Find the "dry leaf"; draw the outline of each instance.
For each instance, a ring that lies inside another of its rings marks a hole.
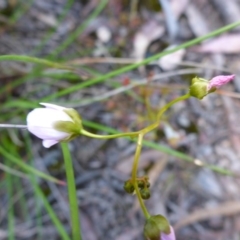
[[[145,55],[145,53],[150,43],[155,40],[161,37],[164,32],[164,26],[153,20],[148,22],[136,33],[136,34],[134,38],[133,45],[134,49],[132,54],[135,58],[139,59],[143,59]]]
[[[215,39],[202,44],[203,45],[193,48],[193,49],[199,52],[221,53],[236,54],[240,52],[240,34],[230,34],[232,35],[227,35],[221,36]]]
[[[169,3],[171,3],[171,7],[173,12],[174,12],[175,17],[176,15],[177,20],[185,10],[188,4],[189,4],[189,0],[173,0]]]
[[[192,2],[191,4],[189,4],[185,12],[186,15],[188,19],[191,29],[196,36],[199,37],[206,34],[210,32],[207,19],[204,16],[199,10]]]
[[[184,56],[186,52],[186,51],[184,48],[173,53],[167,55],[159,59],[159,64],[162,69],[167,71],[175,69],[178,64],[181,63]],[[164,50],[170,50],[177,46],[171,46]]]

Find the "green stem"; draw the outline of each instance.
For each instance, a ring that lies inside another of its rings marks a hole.
[[[157,119],[156,121],[159,122],[164,112],[170,108],[171,106],[180,101],[186,100],[187,99],[191,97],[189,93],[186,94],[177,98],[173,100],[167,104],[158,112]]]
[[[67,180],[68,188],[69,200],[70,210],[72,229],[72,239],[75,240],[81,240],[81,230],[79,214],[78,203],[77,198],[75,181],[74,176],[73,166],[71,157],[67,143],[61,143],[62,150],[64,158],[65,167]]]
[[[86,136],[98,139],[109,139],[122,137],[126,137],[128,136],[133,138],[137,136],[139,132],[135,132],[123,133],[108,135],[100,135],[91,133],[83,129],[81,130],[81,134]]]
[[[142,132],[144,134],[145,134],[151,131],[157,127],[158,126],[162,116],[164,112],[170,108],[171,106],[180,101],[185,100],[191,97],[189,93],[186,94],[175,99],[170,102],[160,109],[160,110],[157,115],[157,119],[154,123],[147,127],[139,131]]]
[[[188,155],[178,151],[172,149],[160,144],[149,141],[144,140],[143,143],[143,145],[150,148],[167,154],[187,162],[194,164],[196,164],[195,161],[196,159]],[[84,125],[94,129],[96,130],[103,131],[113,134],[114,134],[121,133],[116,130],[112,128],[101,125],[91,121],[83,120]],[[210,169],[215,172],[229,176],[233,176],[235,177],[238,175],[237,174],[227,169],[222,168],[214,165],[209,164],[202,164],[202,167],[205,167]]]
[[[137,172],[139,160],[141,152],[142,146],[143,134],[139,134],[138,137],[137,146],[134,158],[132,173],[132,178],[134,186],[138,200],[140,204],[140,206],[143,212],[146,219],[149,219],[150,217],[150,215],[145,205],[140,193],[137,182]]]
[[[81,130],[81,134],[86,136],[98,139],[110,139],[122,137],[129,137],[133,138],[137,136],[141,133],[144,135],[145,134],[151,131],[157,127],[158,126],[162,116],[164,112],[170,108],[171,106],[180,101],[188,99],[190,97],[191,97],[189,93],[186,94],[175,99],[170,102],[160,109],[160,110],[157,115],[157,119],[154,123],[147,127],[135,132],[122,133],[109,135],[100,135],[91,133],[83,129]]]

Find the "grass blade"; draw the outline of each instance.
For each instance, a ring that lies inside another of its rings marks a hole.
[[[68,143],[61,143],[62,150],[64,158],[65,167],[67,179],[68,188],[69,200],[70,212],[71,216],[72,232],[72,236],[73,240],[81,240],[81,229],[80,222],[78,205],[78,201],[76,191],[76,186],[75,182],[74,175],[72,160],[69,150],[68,145]]]
[[[0,145],[0,154],[1,154],[8,160],[16,164],[23,169],[28,172],[38,176],[46,180],[51,181],[57,183],[61,185],[65,185],[65,182],[57,179],[42,172],[37,170],[34,168],[23,162],[22,159],[20,159],[11,154],[5,149]]]

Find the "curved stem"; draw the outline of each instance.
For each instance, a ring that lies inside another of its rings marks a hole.
[[[162,114],[173,105],[178,102],[184,100],[185,100],[191,97],[189,93],[186,94],[177,98],[173,100],[167,104],[158,112],[157,119],[156,121],[160,121]]]
[[[130,137],[134,137],[138,136],[137,145],[135,154],[134,159],[132,171],[132,179],[135,191],[142,210],[146,219],[149,219],[151,215],[149,213],[145,205],[140,193],[137,182],[137,175],[138,165],[142,147],[143,136],[150,131],[154,129],[158,126],[162,116],[164,112],[177,102],[184,100],[190,97],[190,93],[188,93],[184,95],[175,99],[167,104],[162,108],[160,110],[157,115],[157,118],[155,122],[149,126],[141,130],[136,132],[124,133],[108,135],[99,135],[91,133],[83,129],[81,130],[81,134],[91,137],[99,139],[108,139],[127,136]]]
[[[139,134],[138,137],[137,146],[134,158],[132,173],[132,178],[134,186],[138,200],[140,204],[140,206],[143,212],[146,219],[149,219],[150,217],[150,215],[145,205],[140,193],[137,182],[137,172],[139,159],[142,147],[143,134]]]
[[[157,115],[157,119],[154,123],[147,127],[139,131],[140,132],[144,134],[145,134],[151,131],[157,127],[158,126],[162,116],[164,112],[170,108],[171,106],[180,101],[188,99],[190,97],[191,97],[189,93],[186,94],[175,99],[170,102],[160,109],[160,110]]]
[[[81,134],[86,136],[98,139],[109,139],[123,137],[133,137],[131,138],[138,137],[136,136],[140,133],[138,132],[133,132],[123,133],[108,135],[100,135],[91,133],[83,129],[81,130]]]
[[[81,130],[81,134],[86,136],[98,139],[110,139],[122,137],[129,137],[133,138],[137,137],[141,132],[143,135],[151,131],[156,128],[159,124],[161,118],[164,112],[173,105],[178,102],[186,99],[190,97],[189,93],[175,99],[167,104],[162,108],[161,108],[159,112],[158,111],[157,119],[154,123],[147,127],[135,132],[122,133],[109,135],[102,135],[94,134],[89,132],[84,129]]]

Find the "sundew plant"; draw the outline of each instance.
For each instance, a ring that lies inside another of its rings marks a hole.
[[[99,135],[86,130],[87,122],[81,117],[81,113],[72,108],[61,106],[63,104],[52,104],[58,102],[58,98],[92,85],[106,81],[110,78],[144,65],[183,48],[187,48],[215,36],[230,30],[240,25],[240,21],[219,29],[205,36],[189,41],[169,50],[157,54],[138,63],[132,64],[108,73],[91,80],[86,81],[52,94],[45,98],[39,99],[38,103],[26,104],[20,101],[19,107],[27,108],[29,111],[26,117],[26,123],[13,124],[6,122],[1,123],[1,128],[22,128],[27,130],[41,140],[44,147],[49,148],[56,144],[61,144],[62,152],[64,159],[67,183],[71,221],[71,235],[66,231],[49,204],[44,197],[32,174],[58,184],[65,185],[65,182],[50,176],[17,159],[15,155],[8,152],[0,145],[0,154],[23,170],[30,174],[30,179],[35,187],[36,193],[40,198],[43,198],[44,204],[62,239],[67,240],[71,239],[76,240],[82,239],[82,233],[79,211],[72,160],[68,144],[69,141],[84,136],[101,140],[106,139],[127,138],[136,144],[135,154],[133,157],[131,174],[125,182],[123,187],[127,193],[138,199],[142,212],[145,218],[145,225],[141,226],[146,239],[155,240],[172,240],[177,239],[173,228],[167,218],[159,213],[150,213],[145,205],[145,201],[151,197],[151,191],[155,191],[150,186],[151,179],[147,176],[140,176],[138,173],[138,167],[145,135],[158,127],[165,112],[172,106],[191,97],[194,97],[200,100],[215,92],[220,87],[235,79],[233,73],[226,75],[214,76],[210,79],[205,79],[200,76],[193,77],[189,88],[184,95],[180,96],[163,106],[158,112],[154,122],[142,129],[132,132],[127,132],[121,133],[114,130],[108,135]],[[29,62],[41,66],[45,65],[51,68],[66,70],[69,74],[77,72],[76,66],[68,65],[50,60],[18,55],[4,55],[0,57],[0,61],[14,61]],[[217,172],[230,175],[232,173],[216,166],[206,165],[202,164],[203,167],[208,167]],[[190,162],[193,160],[185,156],[186,160]],[[180,158],[184,156],[179,153]]]

